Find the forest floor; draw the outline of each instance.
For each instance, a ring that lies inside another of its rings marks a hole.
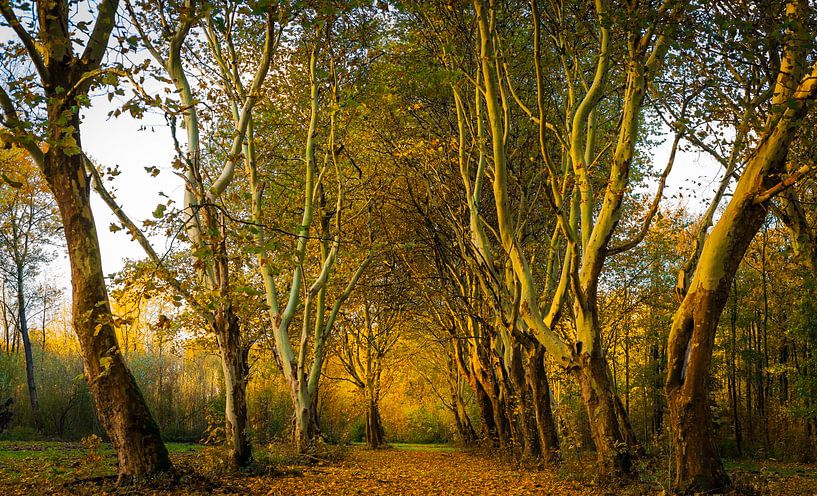
[[[1,441],[0,446],[0,495],[185,495],[189,494],[276,495],[496,495],[614,495],[665,494],[655,474],[642,471],[642,480],[626,485],[600,485],[592,480],[592,461],[565,463],[557,470],[535,470],[523,469],[483,454],[467,452],[445,445],[396,445],[389,449],[374,451],[358,446],[347,448],[327,448],[313,460],[296,459],[279,445],[257,451],[258,463],[246,473],[230,474],[223,469],[220,451],[189,444],[168,444],[179,473],[175,479],[159,480],[148,486],[115,487],[115,457],[109,446],[89,447],[78,443]],[[732,462],[727,465],[733,478],[742,491],[731,494],[774,495],[817,495],[817,467],[766,461],[762,462]]]

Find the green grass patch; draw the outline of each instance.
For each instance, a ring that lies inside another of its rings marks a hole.
[[[778,462],[773,460],[762,460],[758,461],[750,460],[733,460],[725,460],[725,466],[728,471],[741,471],[751,473],[771,475],[782,477],[802,477],[806,478],[817,479],[817,467],[804,465],[793,463]]]
[[[193,453],[201,451],[202,445],[191,443],[185,443],[167,442],[165,444],[170,454],[174,454]]]
[[[396,449],[406,451],[416,451],[439,452],[452,452],[459,451],[459,448],[448,444],[424,444],[402,443],[390,443],[390,446]]]

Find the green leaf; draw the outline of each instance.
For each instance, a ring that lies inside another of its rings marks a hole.
[[[166,206],[165,204],[158,204],[152,214],[154,218],[158,219],[163,217],[167,207]]]

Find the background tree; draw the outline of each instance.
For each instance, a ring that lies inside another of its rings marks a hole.
[[[21,151],[3,154],[0,170],[6,180],[0,202],[0,251],[3,255],[0,267],[4,274],[4,280],[11,282],[10,287],[16,296],[16,327],[22,341],[25,358],[29,398],[35,428],[42,433],[44,428],[35,379],[34,353],[29,331],[30,311],[34,309],[35,289],[33,282],[41,273],[44,265],[53,260],[54,254],[50,248],[55,242],[57,224],[54,204],[34,166]],[[48,310],[43,306],[43,316]]]

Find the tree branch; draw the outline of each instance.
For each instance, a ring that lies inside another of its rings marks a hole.
[[[666,183],[667,178],[673,167],[679,143],[684,133],[679,131],[675,137],[672,146],[671,152],[666,166],[660,178],[657,191],[650,208],[647,213],[642,223],[641,230],[631,239],[611,248],[608,252],[609,255],[616,255],[628,250],[636,246],[646,237],[654,217],[658,211],[660,203]]]
[[[46,67],[42,56],[30,34],[24,28],[14,12],[9,0],[0,0],[0,12],[23,44],[42,81],[44,82],[50,80],[49,73]]]

